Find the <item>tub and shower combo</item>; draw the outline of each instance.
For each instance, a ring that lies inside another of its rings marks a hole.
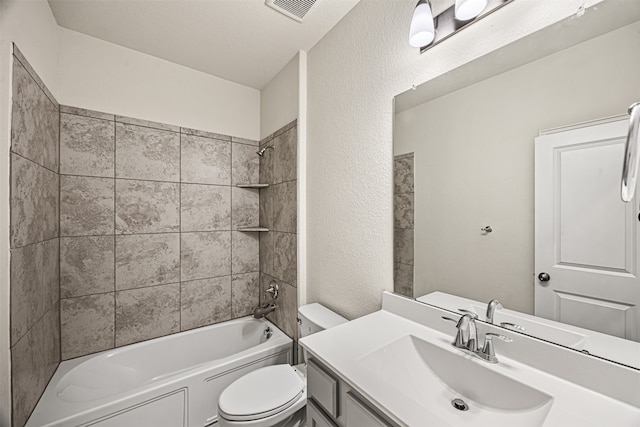
[[[212,424],[217,420],[218,396],[232,382],[246,373],[264,366],[292,362],[292,340],[267,320],[247,317],[201,328],[62,362],[51,380],[28,422],[27,427],[97,426],[102,427],[145,426],[162,427],[201,427]]]

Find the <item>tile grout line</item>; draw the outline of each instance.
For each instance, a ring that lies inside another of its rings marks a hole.
[[[117,126],[114,114],[113,129],[113,149],[114,153],[113,158],[113,233],[113,301],[113,348],[116,348],[117,338],[116,339],[117,327],[117,300],[116,296],[117,286],[117,257],[116,228],[117,216],[116,189],[117,183],[116,179],[117,173]]]
[[[61,192],[61,183],[60,172],[62,168],[61,138],[62,134],[62,125],[60,109],[58,107],[58,178],[58,216],[57,220],[58,236],[58,324],[59,340],[58,344],[59,350],[59,356],[58,365],[62,359],[62,305],[61,301],[62,289],[61,285],[62,279],[61,259],[62,255],[61,250],[61,207],[62,203]]]

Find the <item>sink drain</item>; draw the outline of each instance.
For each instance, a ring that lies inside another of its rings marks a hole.
[[[462,399],[456,398],[451,401],[452,406],[456,409],[462,411],[466,411],[470,408],[469,407]]]

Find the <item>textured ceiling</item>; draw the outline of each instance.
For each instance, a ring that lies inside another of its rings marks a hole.
[[[303,23],[299,23],[266,6],[262,0],[49,0],[52,11],[60,26],[198,70],[257,89],[263,88],[288,62],[298,50],[308,50],[357,4],[359,0],[318,0],[306,16]]]

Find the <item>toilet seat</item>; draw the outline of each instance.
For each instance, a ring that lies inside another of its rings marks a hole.
[[[305,390],[305,383],[293,367],[287,364],[264,367],[248,373],[231,384],[219,396],[219,415],[223,418],[230,421],[251,421],[272,416],[288,409],[302,398]]]

